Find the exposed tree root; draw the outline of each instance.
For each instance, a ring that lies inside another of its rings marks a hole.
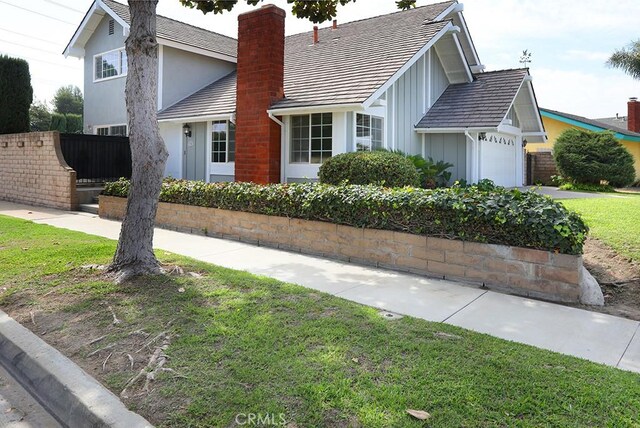
[[[101,336],[88,342],[86,346],[89,346],[101,341],[106,338],[106,335],[102,335],[104,336]]]
[[[129,398],[129,389],[144,379],[144,383],[142,387],[142,393],[147,394],[151,392],[150,385],[155,380],[157,375],[162,372],[167,372],[176,373],[173,369],[164,367],[169,357],[163,353],[168,348],[170,341],[170,336],[163,332],[154,338],[149,344],[156,340],[158,338],[162,337],[163,339],[160,345],[156,347],[146,366],[142,368],[139,372],[128,381],[119,395],[124,398]],[[133,358],[129,358],[132,362]]]
[[[115,345],[116,344],[111,344],[101,348],[97,349],[87,355],[87,357],[91,357],[103,351],[108,350],[114,347]]]
[[[113,352],[111,352],[106,358],[103,363],[102,366],[102,371],[104,372],[106,369],[106,365],[111,356],[112,356]]]
[[[107,277],[111,278],[116,284],[122,284],[138,276],[155,275],[159,275],[165,272],[157,261],[150,261],[146,262],[140,261],[124,264],[113,263],[106,269]]]
[[[135,361],[134,362],[134,358],[131,356],[132,355],[127,353],[126,355],[128,358],[130,362],[130,369],[133,370]]]
[[[121,323],[121,320],[118,319],[115,313],[115,312],[111,306],[108,306],[108,309],[111,313],[113,317],[113,325],[116,325]]]

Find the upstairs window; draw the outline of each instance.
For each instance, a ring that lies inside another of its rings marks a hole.
[[[379,117],[357,113],[356,116],[356,151],[370,151],[383,148],[383,137],[384,133],[383,124],[383,119]]]
[[[319,113],[307,115],[297,115],[291,117],[291,144],[290,163],[305,163],[320,164],[332,156],[332,113]]]
[[[235,162],[235,124],[227,120],[212,121],[212,145],[211,162],[216,163]]]
[[[94,56],[94,81],[97,81],[124,76],[127,74],[127,56],[124,48],[100,54]]]

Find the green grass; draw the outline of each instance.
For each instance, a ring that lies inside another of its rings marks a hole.
[[[565,206],[580,213],[590,228],[590,234],[610,246],[619,253],[636,261],[640,261],[640,196],[635,195],[621,196],[608,198],[570,199],[561,201]]]
[[[449,326],[407,317],[392,322],[381,318],[376,310],[290,284],[205,264],[160,251],[162,261],[202,273],[203,277],[154,277],[120,287],[104,281],[98,274],[78,268],[85,263],[107,263],[116,245],[113,241],[0,216],[0,306],[19,313],[25,305],[66,316],[60,332],[48,332],[45,338],[80,342],[79,334],[88,328],[109,336],[102,343],[70,353],[77,362],[87,361],[89,351],[110,342],[118,345],[117,352],[135,352],[126,348],[129,332],[141,328],[153,334],[167,329],[172,336],[168,365],[182,376],[160,375],[151,393],[126,402],[134,409],[160,426],[193,427],[233,426],[237,413],[283,414],[286,420],[298,427],[344,426],[387,427],[483,427],[506,426],[621,427],[640,426],[640,376],[635,374]],[[104,373],[95,370],[101,381],[118,394],[133,372]],[[428,422],[414,420],[405,413],[406,408],[427,410],[433,416]],[[112,307],[123,322],[113,327],[107,305]],[[89,364],[100,368],[105,355]]]

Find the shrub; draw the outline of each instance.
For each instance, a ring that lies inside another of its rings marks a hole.
[[[559,190],[577,191],[590,192],[615,192],[615,190],[612,186],[605,184],[598,184],[576,183],[572,183],[568,182],[570,183],[565,183],[559,186]]]
[[[336,186],[314,183],[259,185],[248,183],[208,183],[172,179],[163,183],[159,201],[286,217],[329,222],[357,227],[393,230],[428,236],[534,248],[570,254],[580,254],[588,230],[580,217],[552,199],[532,192],[524,192],[496,187],[486,191],[476,186],[447,188],[432,190],[410,188],[386,188],[370,185],[344,185]],[[104,195],[127,197],[130,182],[122,178],[118,182],[106,184]]]
[[[68,132],[67,131],[67,120],[65,115],[60,113],[52,113],[51,117],[51,121],[50,130],[54,131],[58,131],[62,133]]]
[[[369,184],[382,185],[388,187],[420,186],[420,177],[418,172],[411,161],[401,154],[381,151],[366,152],[353,152],[336,155],[323,163],[319,171],[319,178],[321,183],[337,185],[346,182],[353,184],[365,185]]]
[[[611,132],[603,132],[599,133],[574,129],[569,129],[559,136],[554,146],[554,156],[559,172],[573,182],[589,184],[600,184],[603,180],[616,187],[623,187],[632,183],[635,178],[635,174],[633,158],[626,148],[619,142]]]
[[[66,122],[66,133],[82,133],[83,129],[83,122],[82,115],[69,113],[65,114]]]
[[[28,62],[22,59],[12,58],[4,55],[0,55],[0,134],[29,132],[30,128],[29,110],[33,99],[33,95]]]

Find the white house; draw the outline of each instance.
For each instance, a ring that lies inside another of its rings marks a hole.
[[[158,109],[161,132],[170,153],[166,174],[175,177],[213,181],[295,182],[316,179],[321,163],[331,156],[344,152],[382,148],[395,149],[453,163],[453,179],[478,180],[485,177],[505,186],[521,186],[523,181],[523,144],[544,140],[544,131],[528,69],[484,71],[463,16],[463,6],[454,0],[353,22],[336,24],[312,32],[284,36],[284,11],[270,4],[239,16],[238,40],[158,16],[159,68]],[[129,24],[129,7],[111,0],[95,0],[64,53],[85,59],[85,132],[108,134],[126,132],[126,111],[124,105],[125,60],[124,43]]]

